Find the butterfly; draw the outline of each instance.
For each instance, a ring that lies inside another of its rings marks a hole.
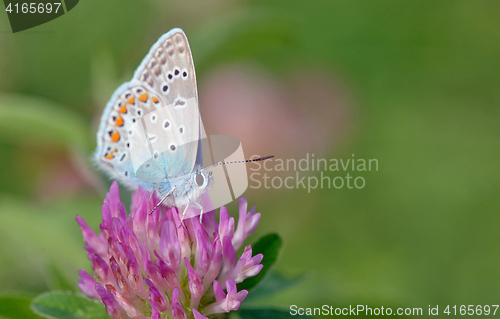
[[[207,193],[214,184],[214,175],[220,175],[220,181],[225,183],[225,172],[216,169],[219,164],[240,163],[265,159],[270,157],[243,161],[242,152],[232,162],[221,162],[202,168],[204,158],[211,158],[210,154],[203,156],[208,144],[200,116],[194,63],[186,35],[181,29],[175,28],[162,36],[152,47],[135,72],[132,80],[121,85],[114,93],[104,109],[97,134],[97,146],[94,156],[94,160],[100,168],[110,176],[132,190],[136,190],[139,186],[152,193],[156,192],[162,199],[152,212],[162,203],[167,206],[184,207],[183,218],[190,205],[199,209],[200,220],[204,211],[219,207],[227,198],[208,209],[200,198],[202,194]],[[232,143],[227,139],[219,139],[219,144],[227,146]],[[218,193],[210,198],[220,197],[222,187],[216,187]]]

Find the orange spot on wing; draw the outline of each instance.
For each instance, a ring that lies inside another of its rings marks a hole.
[[[134,104],[135,100],[135,97],[133,96],[131,97],[127,100],[127,103],[132,104]]]
[[[117,149],[112,150],[110,153],[106,153],[104,157],[107,159],[113,159],[114,157],[114,153],[118,152],[117,151]]]
[[[123,105],[118,111],[121,113],[127,113],[127,110],[126,105]]]
[[[147,94],[146,93],[142,93],[139,97],[139,100],[143,102],[146,102],[148,98]]]
[[[123,118],[119,115],[118,116],[118,117],[115,122],[116,126],[121,126],[119,127],[123,126],[124,122]]]
[[[152,99],[154,103],[158,103],[159,101],[157,97],[155,96],[153,96]]]
[[[120,135],[119,133],[115,131],[115,133],[114,131],[111,135],[111,140],[112,142],[116,142],[120,139]]]

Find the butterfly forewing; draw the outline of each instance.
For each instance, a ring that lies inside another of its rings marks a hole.
[[[173,29],[159,39],[139,66],[134,75],[134,80],[143,83],[160,94],[162,100],[167,104],[167,108],[161,111],[162,114],[151,114],[150,117],[145,117],[145,124],[148,132],[158,137],[157,142],[152,146],[155,153],[161,156],[168,177],[176,177],[188,174],[201,167],[201,156],[198,156],[200,145],[200,124],[201,120],[199,111],[195,71],[191,52],[187,38],[181,29]],[[181,142],[175,143],[167,138],[170,132],[178,136]],[[157,118],[158,122],[151,121]]]
[[[174,103],[178,98],[186,100],[190,98],[195,98],[198,104],[197,88],[194,65],[187,38],[182,30],[178,29],[174,29],[162,36],[152,48],[134,74],[134,80],[144,83],[153,90],[160,93],[165,102],[169,105]]]

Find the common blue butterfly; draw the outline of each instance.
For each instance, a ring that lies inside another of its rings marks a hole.
[[[241,182],[228,193],[224,185],[228,172],[221,169],[212,158],[215,154],[207,153],[207,137],[204,132],[199,112],[196,80],[193,60],[186,36],[181,29],[176,28],[163,35],[152,47],[135,72],[132,80],[121,85],[113,94],[102,115],[97,136],[97,148],[94,155],[95,162],[113,179],[117,180],[132,190],[136,190],[139,186],[150,192],[156,191],[161,198],[164,205],[180,207],[185,206],[183,217],[189,205],[199,208],[198,214],[219,207],[231,201],[235,197],[241,195],[248,185],[246,168],[240,169]],[[228,163],[245,162],[265,159],[269,157],[245,161],[238,139],[226,136],[211,140],[212,149],[219,147],[217,153]],[[215,180],[219,183],[210,197],[210,203],[204,203],[200,197],[214,186]],[[226,154],[229,147],[235,153]],[[209,167],[201,168],[208,163]]]

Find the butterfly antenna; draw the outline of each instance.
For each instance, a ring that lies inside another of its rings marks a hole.
[[[171,195],[176,188],[178,186],[174,186],[160,201],[161,202],[157,203],[155,207],[153,208],[149,214],[151,215],[163,202],[169,195]],[[154,189],[153,190],[154,192]]]
[[[217,163],[204,168],[202,169],[204,170],[217,166],[225,164],[245,163],[250,162],[256,162],[265,160],[274,157],[274,155],[269,155],[267,156],[261,157],[256,159],[244,160],[237,161],[223,162],[219,162]]]

